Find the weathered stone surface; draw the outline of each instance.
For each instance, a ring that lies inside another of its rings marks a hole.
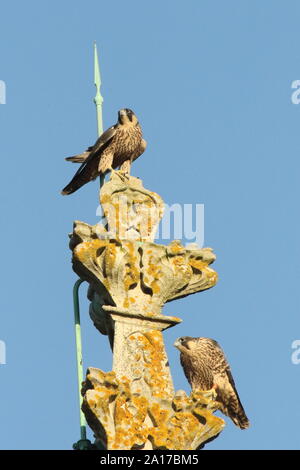
[[[107,239],[100,239],[95,236],[96,231],[94,227],[88,227],[79,222],[75,222],[74,235],[72,239],[73,253],[73,269],[81,278],[90,282],[94,290],[103,296],[104,292],[103,285],[107,291],[105,296],[108,304],[141,312],[159,314],[163,305],[169,301],[211,288],[217,281],[217,273],[208,266],[216,259],[210,248],[188,250],[177,240],[166,246],[147,242],[141,242],[129,240]],[[86,231],[82,235],[82,228]],[[85,233],[89,230],[88,237]]]
[[[107,223],[107,228],[110,234],[110,238],[115,238],[128,240],[153,241],[159,223],[164,211],[164,203],[159,195],[144,188],[141,180],[132,176],[126,179],[122,178],[119,172],[114,172],[111,176],[110,180],[101,188],[100,195],[100,201]]]
[[[162,331],[181,322],[179,318],[162,315],[162,307],[167,302],[213,287],[217,281],[217,273],[209,267],[216,257],[210,248],[200,249],[195,243],[185,247],[177,240],[166,246],[153,243],[156,228],[163,214],[163,201],[158,195],[145,189],[137,178],[123,176],[114,171],[109,182],[102,187],[100,200],[105,214],[106,224],[92,226],[76,220],[70,242],[73,253],[73,270],[83,279],[89,282],[90,315],[97,329],[103,334],[108,335],[113,352],[113,371],[106,374],[98,369],[90,368],[83,389],[84,400],[83,409],[89,424],[96,434],[96,439],[109,449],[196,449],[204,442],[216,436],[224,427],[224,421],[212,414],[217,407],[212,390],[188,397],[184,392],[174,394],[174,388],[163,340]]]
[[[152,316],[154,315],[139,314],[130,311],[104,305],[103,309],[109,313],[114,323],[113,360],[113,370],[120,381],[125,376],[130,381],[132,393],[137,393],[141,394],[149,400],[153,397],[170,398],[174,392],[172,380],[167,356],[165,350],[163,338],[161,331],[175,325],[181,321],[179,318],[160,315]]]
[[[153,243],[153,238],[158,224],[163,212],[163,201],[158,195],[145,189],[139,179],[132,177],[124,180],[118,176],[118,172],[114,172],[110,181],[101,188],[101,201],[107,222],[106,227],[99,224],[92,226],[76,220],[70,242],[73,253],[73,269],[83,279],[89,282],[96,293],[103,299],[102,303],[149,314],[160,314],[162,307],[166,302],[214,287],[217,281],[217,273],[208,266],[216,259],[211,248],[200,248],[193,244],[184,248],[177,239],[166,246]],[[90,290],[90,299],[94,302],[92,314],[96,322],[99,300]],[[102,319],[98,318],[99,331]],[[100,309],[99,315],[104,316]]]
[[[97,439],[109,450],[136,449],[160,449],[191,450],[196,449],[219,434],[225,425],[224,421],[212,413],[218,408],[214,390],[194,393],[189,397],[182,391],[177,392],[174,397],[154,396],[150,400],[136,392],[132,393],[132,383],[124,376],[121,380],[117,379],[114,372],[105,373],[99,369],[89,368],[87,374],[87,379],[83,386],[82,392],[84,397],[83,408],[88,423],[94,432]]]

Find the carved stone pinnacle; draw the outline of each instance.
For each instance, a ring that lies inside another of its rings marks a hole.
[[[224,428],[224,421],[212,414],[218,408],[213,391],[187,396],[184,391],[175,393],[163,339],[162,331],[181,322],[179,318],[162,315],[163,305],[167,302],[213,287],[217,281],[217,273],[208,266],[217,258],[210,248],[199,248],[195,243],[185,248],[177,239],[166,246],[154,243],[155,232],[163,214],[164,204],[160,196],[143,188],[141,180],[133,177],[125,177],[118,172],[113,172],[110,180],[101,189],[100,198],[106,221],[105,225],[92,226],[76,220],[70,242],[73,253],[73,269],[81,278],[89,283],[90,315],[97,329],[103,334],[108,335],[113,352],[113,371],[106,373],[94,368],[89,368],[82,392],[84,397],[83,409],[89,424],[99,441],[109,449],[195,449],[218,434]]]

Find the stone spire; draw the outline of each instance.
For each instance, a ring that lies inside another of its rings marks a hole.
[[[113,354],[113,371],[105,372],[90,366],[83,387],[83,409],[88,423],[95,433],[96,441],[108,449],[196,449],[220,433],[224,426],[224,421],[212,414],[218,407],[214,390],[194,393],[188,396],[182,390],[175,393],[163,339],[162,331],[179,323],[182,319],[163,315],[162,310],[165,303],[213,287],[217,281],[217,274],[209,265],[216,260],[211,248],[185,247],[177,240],[166,246],[154,243],[154,234],[163,215],[164,204],[160,196],[144,188],[141,180],[114,171],[109,181],[101,187],[100,200],[105,216],[106,224],[91,226],[80,221],[75,222],[70,244],[73,254],[73,268],[80,278],[89,283],[90,316],[99,332],[108,336]]]

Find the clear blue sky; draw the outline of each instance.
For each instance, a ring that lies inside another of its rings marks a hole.
[[[219,283],[212,290],[168,304],[163,312],[182,317],[184,323],[164,333],[176,389],[189,387],[179,365],[178,352],[172,345],[176,337],[184,335],[207,336],[219,341],[227,353],[241,398],[251,422],[250,430],[240,431],[227,419],[227,426],[219,438],[209,445],[209,449],[299,449],[300,391],[300,366],[291,363],[292,341],[300,338],[299,317],[299,233],[300,107],[291,103],[291,82],[300,78],[300,4],[296,1],[257,0],[247,1],[119,1],[11,1],[1,5],[0,58],[0,80],[5,81],[7,89],[6,105],[0,104],[1,154],[2,280],[0,339],[7,343],[7,365],[0,365],[0,446],[4,449],[68,449],[79,438],[72,300],[72,287],[76,277],[71,268],[68,235],[76,218],[94,225],[99,219],[96,215],[98,183],[91,183],[72,196],[63,197],[58,193],[71,177],[74,167],[64,161],[64,157],[76,153],[94,142],[96,135],[93,76],[93,40],[98,42],[104,95],[104,128],[113,125],[119,108],[130,107],[138,114],[148,144],[147,152],[134,164],[133,174],[142,178],[145,186],[159,193],[167,203],[203,203],[205,207],[205,245],[213,247],[217,256],[214,267],[219,274]],[[95,330],[88,316],[85,291],[82,287],[84,364],[111,370],[111,355],[107,339]]]

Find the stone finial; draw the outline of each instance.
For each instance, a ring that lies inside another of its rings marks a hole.
[[[81,278],[89,282],[90,315],[97,329],[103,334],[108,335],[113,353],[113,372],[106,373],[94,368],[89,369],[83,389],[84,400],[83,409],[87,419],[97,438],[108,449],[195,449],[218,434],[224,426],[224,421],[211,414],[217,407],[212,391],[186,397],[184,392],[175,393],[163,339],[162,331],[182,321],[178,318],[162,315],[162,308],[165,303],[213,287],[217,281],[217,274],[210,266],[216,258],[210,248],[200,248],[194,244],[184,247],[177,239],[166,246],[154,243],[155,232],[163,213],[163,201],[158,195],[145,189],[139,179],[113,172],[110,181],[101,188],[100,198],[106,221],[105,225],[92,226],[76,220],[70,242],[73,253],[73,269]]]
[[[132,391],[132,383],[124,376],[121,380],[117,378],[114,372],[105,373],[98,369],[89,368],[87,372],[87,378],[83,386],[82,392],[84,397],[83,408],[88,423],[94,432],[96,437],[107,449],[114,450],[132,449],[193,450],[203,446],[205,442],[214,438],[221,432],[225,424],[221,418],[215,416],[211,413],[218,408],[214,390],[193,394],[189,397],[182,391],[177,392],[173,397],[165,397],[157,396],[149,398]]]
[[[190,250],[182,246],[178,240],[166,246],[152,243],[117,239],[98,239],[97,234],[97,227],[75,222],[72,240],[73,254],[73,270],[82,278],[90,282],[96,292],[103,294],[103,287],[107,292],[113,305],[139,312],[146,312],[154,315],[160,314],[162,307],[166,302],[192,294],[213,287],[217,281],[217,273],[208,266],[216,259],[211,249],[207,248]]]
[[[163,215],[164,209],[164,203],[162,199],[159,195],[144,188],[140,179],[133,177],[125,178],[118,172],[114,172],[108,182],[101,188],[100,195],[100,201],[107,223],[107,228],[111,238],[152,242],[154,238],[159,223]]]

